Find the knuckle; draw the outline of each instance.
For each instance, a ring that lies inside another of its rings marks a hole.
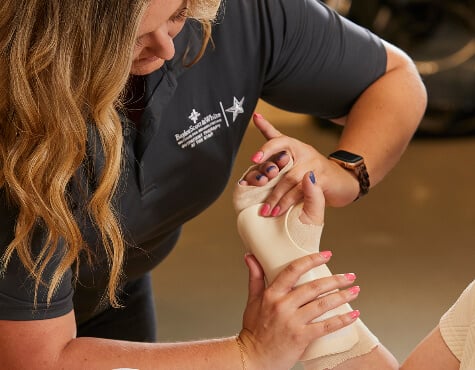
[[[346,319],[346,315],[340,315],[336,317],[335,316],[334,330],[340,329],[341,328],[345,326],[349,323]]]
[[[317,253],[312,253],[306,256],[307,259],[308,257],[309,263],[310,263],[312,267],[318,265],[322,262],[322,260],[321,256]]]
[[[297,344],[299,347],[304,337],[302,331],[295,328],[288,328],[293,331],[290,331],[291,335],[290,336],[291,342]]]
[[[323,330],[325,334],[328,334],[333,332],[345,326],[346,325],[344,319],[343,321],[343,316],[338,315],[334,317],[327,320],[323,323]]]
[[[319,296],[325,292],[323,285],[322,287],[322,282],[319,280],[314,280],[310,282],[309,281],[308,286],[309,288],[315,296]]]
[[[320,298],[316,300],[316,302],[319,309],[323,312],[325,312],[331,309],[332,307],[327,296],[324,297]]]
[[[275,302],[272,308],[273,313],[279,316],[286,314],[288,310],[287,310],[286,306],[283,302],[277,301],[279,302]]]
[[[288,309],[285,304],[285,302],[272,298],[266,302],[267,310],[269,316],[276,317],[281,317],[287,314],[288,313]]]
[[[334,331],[335,330],[331,321],[332,320],[328,320],[323,323],[323,330],[324,334],[328,334]]]
[[[331,324],[330,325],[330,330],[333,331],[334,331],[344,326],[344,321],[343,321],[341,316],[338,316],[333,319]]]
[[[263,294],[263,301],[269,303],[271,303],[275,301],[275,295],[272,286],[271,286],[265,290]]]
[[[285,270],[288,274],[292,274],[299,273],[300,271],[299,265],[298,261],[296,261],[291,263],[286,266]]]

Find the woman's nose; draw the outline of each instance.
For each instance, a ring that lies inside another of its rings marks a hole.
[[[149,48],[154,54],[156,56],[164,60],[168,60],[172,59],[175,53],[175,47],[173,41],[173,37],[170,33],[170,31],[166,25],[164,25],[151,34],[151,43],[149,44]]]

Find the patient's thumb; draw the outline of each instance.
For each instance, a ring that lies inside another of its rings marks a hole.
[[[311,171],[306,173],[302,181],[302,187],[304,199],[303,204],[302,212],[299,218],[301,222],[305,224],[322,225],[324,221],[325,200],[322,189],[318,184],[314,173]]]

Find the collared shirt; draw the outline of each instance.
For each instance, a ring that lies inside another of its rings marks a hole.
[[[146,77],[145,107],[138,125],[123,116],[124,158],[120,182],[114,200],[127,245],[124,273],[126,280],[137,277],[151,270],[171,251],[177,240],[183,224],[203,211],[215,201],[226,187],[239,146],[259,97],[281,108],[325,118],[335,118],[345,115],[362,92],[386,71],[386,52],[380,40],[368,31],[348,22],[317,0],[226,0],[226,8],[213,28],[213,37],[202,59],[190,68],[182,60],[188,48],[188,61],[199,49],[201,40],[199,24],[188,20],[184,29],[175,39],[176,57],[157,71]],[[17,320],[33,320],[61,316],[74,308],[77,322],[84,322],[96,313],[108,278],[105,258],[97,231],[86,215],[80,213],[84,202],[73,183],[70,190],[76,203],[74,210],[84,238],[97,255],[94,268],[82,260],[77,284],[73,285],[71,271],[64,277],[48,308],[46,304],[46,289],[40,285],[37,310],[33,309],[33,285],[17,259],[13,259],[0,280],[0,319]],[[0,191],[0,254],[12,239],[16,216],[16,208],[8,206]],[[101,149],[91,127],[88,162],[96,169],[101,168]],[[84,170],[78,175],[92,192],[95,180],[86,177]],[[32,248],[41,248],[41,234],[34,238]],[[56,265],[54,259],[45,273],[45,281]]]

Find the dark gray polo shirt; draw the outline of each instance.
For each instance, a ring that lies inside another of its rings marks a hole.
[[[179,236],[181,225],[203,211],[219,197],[226,185],[241,141],[259,97],[283,109],[331,118],[345,115],[362,91],[386,71],[386,54],[381,42],[377,37],[343,19],[316,0],[226,0],[226,7],[213,31],[214,47],[210,45],[202,59],[190,68],[182,66],[183,52],[189,45],[191,55],[199,49],[199,26],[190,21],[176,38],[176,57],[157,72],[146,77],[147,105],[138,126],[123,119],[124,149],[124,163],[120,184],[114,199],[127,243],[125,279],[138,277],[154,268],[171,250]],[[90,268],[84,260],[80,266],[79,281],[73,285],[71,271],[65,276],[50,306],[46,307],[46,289],[40,286],[37,309],[33,310],[33,284],[15,257],[0,278],[0,319],[17,320],[31,320],[58,317],[74,308],[79,324],[91,317],[101,297],[108,278],[104,255],[96,230],[82,210],[85,202],[73,181],[70,188],[73,200],[73,208],[85,239],[97,255],[95,268]],[[0,254],[12,239],[16,216],[15,206],[8,206],[0,192]],[[86,165],[94,174],[100,171],[102,158],[100,146],[92,138],[89,142],[89,157]],[[80,170],[77,177],[83,190],[94,191],[95,179],[85,177],[88,171]],[[40,230],[34,237],[32,249],[42,246],[42,234]],[[54,259],[45,274],[46,281],[55,264]]]

